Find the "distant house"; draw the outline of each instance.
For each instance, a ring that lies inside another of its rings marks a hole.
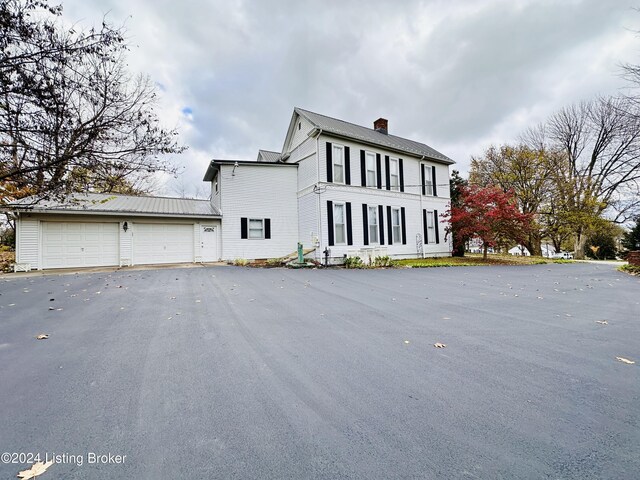
[[[547,257],[548,258],[552,256],[556,253],[556,251],[553,245],[545,243],[544,242],[541,246],[542,254],[543,257]]]
[[[380,118],[369,128],[304,110],[295,107],[281,152],[260,150],[256,160],[211,160],[204,177],[211,187],[211,199],[201,200],[97,194],[76,195],[63,201],[34,202],[28,198],[11,204],[6,209],[15,215],[17,227],[16,262],[34,269],[163,263],[201,262],[221,260],[275,258],[291,253],[299,243],[314,248],[317,259],[326,255],[333,261],[340,261],[346,256],[387,255],[394,258],[425,256],[448,256],[452,253],[450,239],[445,240],[445,223],[441,217],[449,201],[449,166],[455,162],[427,145],[390,134],[387,119]]]
[[[525,256],[529,256],[531,255],[528,249],[522,245],[517,245],[508,250],[509,255]]]

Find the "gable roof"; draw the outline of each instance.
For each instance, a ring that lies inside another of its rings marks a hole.
[[[140,196],[131,196],[127,195],[87,193],[88,194],[75,194],[62,199],[43,200],[37,201],[36,197],[28,197],[6,205],[2,208],[7,210],[46,213],[85,213],[123,215],[123,214],[140,216],[145,215],[162,216],[199,217],[220,217],[221,213],[213,206],[209,200],[187,199],[168,197]]]
[[[265,150],[259,149],[258,154],[257,161],[270,162],[276,162],[280,161],[282,156],[280,152],[276,152]]]
[[[370,128],[365,127],[348,122],[309,111],[296,107],[293,114],[297,114],[305,118],[317,128],[322,130],[322,132],[345,138],[358,140],[362,142],[386,148],[403,153],[407,153],[418,156],[423,156],[435,161],[449,165],[455,163],[453,160],[425,144],[393,135],[382,133]]]

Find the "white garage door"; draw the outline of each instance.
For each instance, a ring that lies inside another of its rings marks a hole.
[[[46,222],[42,222],[42,268],[88,267],[95,266],[111,266],[119,264],[119,223],[111,223]]]
[[[194,226],[190,224],[149,224],[135,223],[133,232],[134,254],[134,264],[188,263],[194,261]]]

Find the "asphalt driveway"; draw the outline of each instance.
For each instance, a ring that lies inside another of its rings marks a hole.
[[[557,264],[540,266],[411,269],[374,271],[255,269],[229,267],[102,273],[0,280],[0,452],[57,456],[58,462],[38,479],[179,478],[226,479],[390,479],[394,478],[473,479],[634,479],[640,470],[640,279],[619,273],[611,265]],[[0,463],[0,478],[13,478],[27,463]],[[618,356],[637,361],[632,365],[615,360]],[[40,332],[51,335],[47,340],[34,339]],[[433,346],[437,341],[448,345],[441,350]]]

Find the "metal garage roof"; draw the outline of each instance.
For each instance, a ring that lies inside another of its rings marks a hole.
[[[64,199],[40,200],[34,197],[28,197],[4,206],[8,210],[43,212],[94,213],[119,215],[124,214],[163,216],[221,217],[221,213],[213,206],[209,200],[187,199],[167,197],[143,196],[133,196],[114,194],[105,194],[90,193],[86,194],[75,194]]]

